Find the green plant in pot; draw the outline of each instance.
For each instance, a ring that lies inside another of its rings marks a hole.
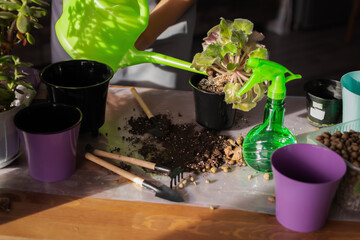
[[[13,121],[14,115],[24,106],[29,105],[36,93],[33,87],[28,81],[30,74],[26,73],[26,70],[33,65],[29,63],[22,62],[18,56],[12,55],[13,50],[18,46],[24,47],[28,44],[35,44],[34,38],[30,32],[34,29],[39,29],[43,26],[39,22],[39,18],[45,16],[47,12],[45,8],[50,5],[46,2],[41,0],[0,0],[0,94],[0,167],[4,167],[13,161],[19,154],[19,141]]]
[[[205,104],[199,106],[196,95],[195,98],[197,121],[201,124],[206,127],[217,129],[227,128],[232,125],[233,116],[227,117],[223,112],[231,112],[230,108],[248,111],[255,107],[257,103],[263,98],[267,88],[267,84],[257,84],[250,90],[241,96],[235,95],[239,90],[247,81],[252,73],[252,68],[248,66],[246,60],[250,57],[268,59],[268,52],[264,45],[258,43],[264,39],[263,34],[253,30],[254,25],[250,20],[237,18],[232,21],[221,18],[220,23],[209,30],[202,45],[204,50],[194,56],[191,67],[199,71],[206,72],[208,76],[195,75],[189,82],[193,86],[195,95],[200,91],[205,95],[211,95],[214,99],[216,94],[218,98],[225,102],[221,108],[225,107],[228,110],[216,109],[213,104],[206,104],[207,100],[202,100]],[[213,110],[209,110],[209,117],[201,117],[199,111],[203,111],[206,105]],[[209,120],[209,118],[215,118],[216,112],[220,112],[220,120]]]

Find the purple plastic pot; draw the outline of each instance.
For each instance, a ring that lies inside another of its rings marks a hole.
[[[77,143],[82,117],[81,111],[77,108],[69,105],[44,103],[32,105],[21,110],[14,116],[14,122],[20,137],[21,142],[23,146],[28,163],[30,175],[35,179],[46,182],[53,182],[63,180],[69,177],[74,173],[76,166],[76,157]]]
[[[325,224],[331,204],[339,182],[346,172],[346,163],[339,155],[326,147],[307,144],[292,144],[280,148],[274,151],[271,157],[271,161],[275,183],[276,201],[276,217],[279,223],[292,230],[300,232],[310,232],[318,230]]]

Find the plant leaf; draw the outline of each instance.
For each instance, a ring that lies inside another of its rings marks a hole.
[[[15,99],[15,93],[12,91],[8,89],[2,88],[1,86],[0,91],[0,105],[4,108],[6,109],[10,107],[12,101],[13,102]]]
[[[268,59],[268,52],[266,48],[265,48],[260,47],[256,49],[249,54],[249,57],[251,57],[263,59]],[[252,68],[246,64],[248,63],[246,62],[245,61],[244,70],[249,73],[250,72]]]
[[[236,55],[237,53],[237,46],[233,43],[230,42],[228,43],[222,47],[220,53],[221,51],[221,57],[223,60],[224,56],[228,53],[231,53],[231,55]]]
[[[27,33],[30,29],[31,28],[30,23],[30,21],[25,15],[21,14],[20,15],[17,20],[16,25],[19,31],[23,33]]]
[[[43,7],[48,6],[49,6],[49,3],[45,1],[41,0],[30,0],[33,2],[41,6],[45,6]]]
[[[239,83],[227,83],[224,87],[225,99],[226,103],[232,103],[239,102],[241,100],[241,96],[237,96],[236,93],[240,90],[241,86]]]
[[[191,67],[197,69],[201,71],[206,71],[207,68],[211,67],[213,63],[220,60],[220,57],[216,58],[211,57],[201,53],[198,53],[194,56],[193,61]]]
[[[21,85],[29,89],[35,90],[34,89],[34,87],[30,84],[26,82],[23,82],[18,84]]]
[[[234,29],[236,30],[240,30],[244,32],[245,34],[249,35],[251,34],[253,30],[253,26],[254,26],[252,22],[246,19],[238,18],[239,19],[234,19],[233,26]]]
[[[47,12],[46,10],[40,7],[36,7],[32,6],[31,8],[30,6],[30,10],[29,8],[31,16],[32,16],[36,18],[40,18],[44,16],[46,16]]]
[[[257,105],[255,104],[257,103],[253,102],[253,91],[252,89],[250,90],[244,94],[246,96],[242,98],[241,101],[237,102],[238,103],[233,103],[233,108],[235,108],[244,111],[249,111]]]
[[[35,43],[35,39],[28,31],[26,34],[26,38],[29,43],[33,45]]]
[[[9,76],[5,74],[0,74],[0,81],[6,81],[4,82],[10,81],[13,79]]]
[[[21,11],[22,15],[29,16],[30,12],[30,10],[29,6],[26,5],[22,5],[20,9],[20,13]]]
[[[0,14],[0,18],[3,19],[15,19],[16,17],[16,15],[10,12],[1,11]]]
[[[238,63],[234,64],[232,63],[228,63],[227,67],[227,71],[231,71],[229,72],[236,70],[239,66],[239,64]]]
[[[21,5],[15,2],[11,2],[2,0],[0,2],[0,8],[5,10],[8,11],[14,11],[20,8],[21,6]]]

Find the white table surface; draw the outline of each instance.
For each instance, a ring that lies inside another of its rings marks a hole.
[[[16,161],[7,167],[0,170],[0,188],[48,193],[53,194],[121,200],[140,201],[171,204],[171,202],[155,197],[152,192],[140,188],[134,184],[84,159],[83,155],[86,144],[90,143],[97,148],[109,151],[116,147],[120,147],[120,154],[127,155],[131,152],[135,155],[137,147],[130,144],[124,139],[129,136],[127,123],[130,117],[145,116],[142,110],[128,88],[116,87],[109,87],[105,124],[99,129],[100,135],[96,139],[87,134],[80,135],[78,145],[78,167],[73,176],[63,181],[52,183],[44,183],[31,178],[28,172],[26,160],[23,155]],[[197,185],[188,185],[183,189],[176,189],[185,199],[185,203],[172,203],[206,207],[213,206],[224,208],[244,210],[271,214],[275,214],[275,204],[268,201],[268,196],[274,195],[274,180],[264,180],[263,174],[257,173],[248,167],[238,167],[229,173],[220,171],[216,173],[204,173],[196,177]],[[154,114],[170,114],[174,123],[180,123],[195,122],[195,115],[192,91],[158,90],[143,88],[138,88],[137,90]],[[317,129],[310,125],[306,118],[306,103],[304,97],[287,97],[284,125],[298,137],[298,142],[306,142],[306,138],[301,134],[313,131]],[[221,132],[234,138],[240,135],[245,136],[251,128],[262,122],[265,101],[261,101],[257,107],[249,112],[238,112],[235,125],[229,130]],[[148,179],[154,179],[168,185],[170,181],[168,177],[155,175],[150,176],[138,167],[132,167],[131,171]],[[344,213],[333,207],[330,218],[340,220],[360,220],[358,216],[352,214]],[[205,183],[205,179],[211,179],[211,184]],[[247,179],[250,173],[254,176],[251,180]],[[186,177],[190,173],[185,173]]]

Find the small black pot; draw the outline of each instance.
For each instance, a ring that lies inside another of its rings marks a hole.
[[[47,98],[50,103],[61,103],[71,105],[79,108],[83,112],[83,117],[80,132],[87,132],[91,131],[94,137],[98,135],[98,130],[103,124],[105,120],[105,116],[106,102],[109,82],[113,75],[113,70],[108,66],[102,63],[86,60],[71,60],[54,63],[48,66],[42,70],[40,75],[41,79],[47,86]]]
[[[226,94],[217,94],[209,92],[202,90],[197,87],[200,80],[205,76],[196,74],[191,77],[189,82],[193,89],[193,93],[195,104],[196,121],[201,125],[207,128],[212,129],[219,130],[228,129],[232,127],[234,122],[236,113],[236,109],[232,109],[232,104],[227,104],[224,99]]]
[[[309,123],[314,126],[319,127],[323,127],[336,124],[342,122],[342,89],[340,81],[328,79],[316,79],[307,82],[304,86],[304,89],[306,93],[306,101],[308,117]]]

